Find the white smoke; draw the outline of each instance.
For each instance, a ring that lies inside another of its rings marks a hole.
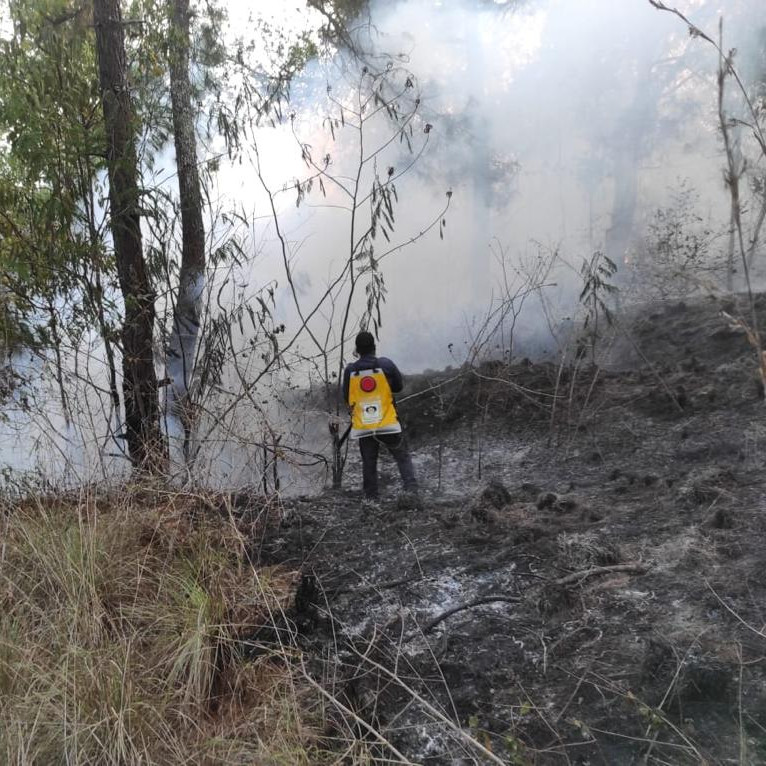
[[[644,0],[540,0],[503,4],[466,0],[373,2],[368,43],[404,64],[417,78],[421,101],[414,137],[417,150],[426,123],[432,124],[426,154],[400,181],[393,242],[417,241],[381,262],[388,293],[383,309],[379,351],[411,371],[461,362],[506,273],[513,290],[553,251],[563,260],[546,278],[547,317],[536,294],[527,299],[515,329],[518,354],[555,348],[549,325],[576,312],[580,262],[602,249],[620,264],[620,284],[629,285],[633,253],[654,210],[670,202],[680,187],[696,190],[700,215],[711,230],[726,228],[729,212],[717,126],[715,76],[718,60],[713,49],[692,38],[678,19],[654,9]],[[337,189],[328,184],[326,198],[315,188],[297,208],[291,180],[307,175],[289,120],[281,126],[256,130],[262,174],[273,192],[289,187],[274,198],[297,294],[304,306],[313,306],[348,258],[349,221]],[[299,330],[300,321],[286,285],[281,249],[267,197],[258,183],[252,150],[222,167],[211,195],[218,205],[240,211],[249,221],[244,245],[251,258],[240,270],[222,272],[252,294],[277,281],[273,321],[287,325],[283,340]],[[338,60],[313,62],[294,89],[295,131],[317,158],[331,152],[335,175],[353,174],[356,145],[351,128],[342,128],[332,138],[322,120],[328,115],[327,84],[341,96],[356,72]],[[69,442],[60,459],[85,468],[119,462],[99,420],[100,400],[91,406],[74,432],[55,415]],[[726,47],[738,46],[740,67],[746,76],[764,72],[755,65],[759,32],[766,24],[766,11],[758,0],[746,0],[725,19]],[[312,433],[304,448],[323,450],[327,416],[258,400],[280,420],[285,441]],[[222,483],[246,480],[258,455],[218,433],[219,446],[205,458]],[[309,324],[331,347],[331,368],[337,365],[339,308],[327,303]],[[15,468],[38,465],[40,458],[23,459],[26,420],[18,413],[2,435],[15,449],[3,459]],[[705,0],[689,0],[677,6],[704,30],[716,34],[719,7]],[[379,167],[405,168],[410,157],[396,142],[379,159]],[[437,228],[417,238],[445,203],[447,190],[454,192],[442,239]],[[245,401],[238,422],[251,429],[252,444],[263,438],[262,427]],[[264,382],[258,396],[272,382],[304,385],[306,372],[295,369]],[[353,335],[364,307],[363,295],[354,304],[347,336]],[[292,349],[310,357],[316,351],[305,337]],[[369,140],[379,142],[387,129],[385,121],[372,129]],[[57,445],[42,462],[55,466]],[[248,374],[257,372],[258,356],[248,363]],[[42,437],[47,425],[37,423],[33,435]],[[226,231],[211,229],[211,240],[226,236]],[[228,371],[225,383],[237,386],[237,377]],[[98,349],[85,354],[97,366]],[[237,340],[247,343],[247,326]]]
[[[492,249],[501,246],[513,267],[555,249],[575,268],[556,269],[547,295],[563,317],[576,309],[579,264],[596,250],[605,251],[620,264],[626,282],[632,247],[642,236],[647,215],[668,202],[681,183],[699,191],[702,213],[713,229],[726,225],[727,204],[716,124],[715,51],[690,38],[682,22],[640,0],[616,3],[609,0],[540,0],[508,6],[464,0],[447,3],[408,0],[372,4],[370,40],[376,49],[399,57],[417,77],[422,92],[421,119],[434,125],[429,150],[413,171],[400,182],[396,235],[402,241],[422,230],[450,188],[454,193],[443,240],[430,234],[391,258],[383,266],[388,291],[380,346],[411,370],[452,364],[470,326],[480,320],[498,290],[499,267]],[[281,209],[283,227],[300,250],[294,264],[306,291],[322,289],[347,252],[343,215],[319,207],[296,210],[288,193]],[[285,129],[262,131],[259,138],[273,187],[304,174],[297,148]],[[300,133],[320,153],[327,147],[335,159],[344,157],[344,135],[331,142],[314,117],[301,118]],[[313,68],[303,87],[304,99],[316,104],[315,116],[323,116],[326,85],[337,66]],[[528,301],[523,326],[532,346],[545,346],[548,333],[537,301]],[[716,31],[717,8],[710,3],[689,1],[678,6],[703,28]],[[259,275],[278,278],[278,264],[271,260],[275,247],[267,221],[258,237],[273,271],[261,262]],[[741,12],[726,25],[728,39],[747,37],[746,12]],[[242,181],[257,214],[265,207],[252,192],[253,180],[244,173]],[[404,164],[406,155],[398,153],[391,164]],[[308,205],[323,202],[315,194]]]

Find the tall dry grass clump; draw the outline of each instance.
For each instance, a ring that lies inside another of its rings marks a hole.
[[[312,764],[324,762],[316,732],[322,716],[312,692],[298,685],[286,645],[252,656],[244,639],[281,614],[292,588],[292,572],[254,568],[245,554],[254,526],[199,497],[128,491],[121,494],[93,494],[74,499],[29,498],[3,508],[0,522],[0,762],[11,764],[198,764],[237,763]]]

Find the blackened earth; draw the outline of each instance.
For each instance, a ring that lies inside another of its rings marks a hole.
[[[354,715],[335,713],[337,729],[358,727],[382,762],[400,762],[393,749],[414,763],[657,764],[766,763],[766,415],[754,352],[741,331],[731,330],[719,310],[738,311],[735,305],[709,300],[644,309],[599,341],[599,367],[586,356],[575,365],[498,363],[415,378],[402,405],[422,486],[423,510],[401,508],[394,462],[382,457],[384,496],[379,510],[361,506],[358,455],[350,450],[345,484],[354,489],[287,501],[281,520],[259,545],[261,562],[289,564],[305,576],[298,597],[300,645],[313,675]],[[380,734],[371,735],[357,717]]]

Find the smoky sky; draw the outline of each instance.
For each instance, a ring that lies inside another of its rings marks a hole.
[[[620,266],[616,281],[627,290],[631,277],[631,259],[654,210],[672,202],[680,188],[694,189],[698,216],[711,231],[726,228],[729,213],[716,111],[716,54],[700,40],[690,38],[682,22],[640,0],[543,0],[503,4],[471,0],[373,2],[364,43],[413,73],[421,101],[413,135],[416,150],[429,123],[428,146],[420,161],[399,182],[393,243],[418,240],[380,263],[387,290],[378,351],[395,359],[406,372],[461,363],[483,317],[502,294],[501,279],[504,272],[512,289],[523,283],[540,259],[558,251],[561,259],[545,280],[546,315],[537,294],[527,300],[515,329],[515,353],[533,354],[557,349],[548,324],[578,316],[579,264],[596,250],[605,250]],[[276,194],[277,209],[299,300],[312,307],[349,255],[349,218],[330,187],[325,198],[315,187],[297,208],[291,181],[308,173],[288,122],[255,131],[265,179]],[[223,166],[208,194],[218,205],[243,211],[249,221],[238,225],[248,260],[236,277],[251,293],[276,281],[274,320],[286,324],[286,338],[298,329],[299,319],[285,281],[280,248],[270,210],[255,173],[252,151]],[[318,158],[330,152],[337,175],[353,174],[356,143],[347,129],[330,136],[322,120],[328,115],[327,87],[342,96],[358,74],[349,56],[312,62],[294,88],[295,131]],[[746,79],[762,74],[766,9],[759,0],[740,0],[724,4],[725,48],[737,47],[736,61]],[[720,5],[702,0],[678,4],[703,30],[716,34]],[[314,316],[310,327],[335,347],[339,334],[339,307],[327,304]],[[411,156],[396,142],[380,158],[379,167],[405,168]],[[448,189],[454,192],[441,239],[438,227],[417,238],[443,207]],[[363,281],[346,335],[353,336],[364,308]],[[208,229],[212,240],[222,240],[232,232],[219,221]],[[371,129],[370,142],[385,139],[385,121]],[[295,347],[307,356],[314,352],[305,338]],[[732,95],[726,106],[736,115],[742,104]],[[228,272],[223,269],[210,275],[213,283]],[[488,352],[503,354],[497,343]],[[222,147],[200,148],[215,154]],[[221,295],[234,296],[233,285]]]
[[[388,293],[382,316],[381,346],[410,370],[461,362],[459,350],[501,290],[499,252],[506,258],[506,273],[522,282],[538,257],[556,250],[569,265],[555,269],[545,296],[561,317],[575,314],[579,263],[596,250],[606,251],[627,273],[632,246],[642,237],[647,216],[670,200],[682,184],[699,192],[700,215],[714,227],[725,224],[727,208],[716,119],[715,51],[689,36],[682,22],[640,0],[547,0],[500,6],[492,3],[409,1],[372,3],[364,43],[378,53],[390,55],[414,74],[420,91],[419,125],[432,123],[428,149],[415,167],[399,182],[395,238],[404,241],[420,232],[439,210],[447,190],[454,192],[442,240],[434,230],[382,264]],[[294,248],[293,266],[307,298],[325,286],[347,252],[348,221],[314,197],[300,210],[289,200],[279,211]],[[338,171],[354,152],[353,141],[341,132],[332,139],[319,126],[328,83],[341,89],[348,73],[336,62],[313,65],[298,89],[303,109],[298,129],[318,154],[329,150]],[[756,2],[734,3],[723,27],[744,71],[751,69],[759,25],[766,13]],[[259,133],[270,163],[268,174],[275,188],[302,173],[296,146],[284,130]],[[536,300],[528,301],[518,327],[519,340],[542,349],[554,347]],[[717,34],[718,7],[702,1],[678,4],[702,28]],[[272,227],[264,218],[258,241],[261,248],[260,273],[277,274]],[[407,160],[406,153],[395,147],[384,159],[400,168]],[[282,306],[288,325],[294,320],[287,300]]]

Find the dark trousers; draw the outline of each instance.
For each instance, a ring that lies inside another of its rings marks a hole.
[[[417,491],[417,482],[411,456],[403,433],[397,434],[385,434],[366,436],[358,439],[362,461],[364,495],[368,498],[376,498],[378,494],[378,485],[377,464],[380,445],[386,446],[397,464],[405,491]]]

